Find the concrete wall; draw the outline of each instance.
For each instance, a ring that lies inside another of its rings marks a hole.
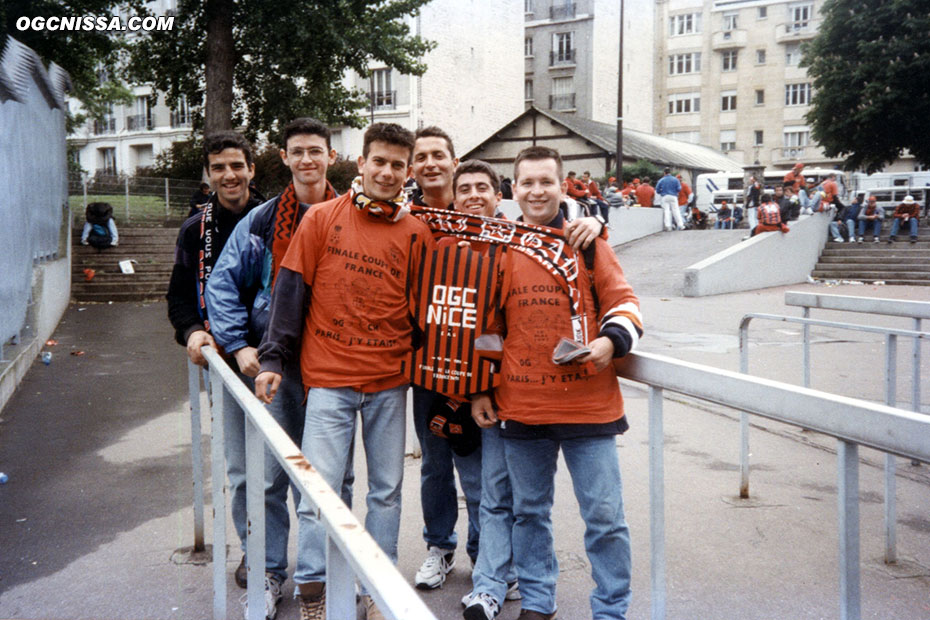
[[[803,282],[807,279],[816,264],[825,245],[831,216],[821,213],[810,216],[804,216],[791,224],[789,233],[771,232],[758,235],[720,252],[685,269],[684,296],[695,297],[743,291]]]

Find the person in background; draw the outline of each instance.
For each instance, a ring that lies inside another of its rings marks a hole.
[[[604,221],[609,221],[609,205],[602,194],[596,181],[592,179],[589,171],[583,171],[582,181],[586,186],[589,192],[590,199],[596,204]]]
[[[669,168],[665,168],[663,177],[656,184],[655,191],[659,196],[660,204],[663,211],[663,228],[667,231],[672,230],[672,224],[674,219],[675,230],[684,230],[684,225],[681,211],[678,205],[678,195],[681,190],[681,184],[679,180],[672,176]]]
[[[789,233],[789,228],[781,221],[780,210],[778,206],[773,200],[772,195],[766,192],[762,196],[759,208],[759,223],[752,231],[750,237],[762,232],[777,231],[784,233]]]
[[[642,207],[653,207],[655,200],[655,190],[650,183],[651,179],[645,176],[642,182],[635,187],[635,195],[637,204]]]
[[[203,182],[190,198],[189,202],[190,208],[188,215],[190,217],[198,213],[209,200],[210,196],[210,184]]]
[[[858,218],[858,243],[863,242],[865,230],[867,225],[871,224],[873,236],[873,243],[878,243],[879,241],[883,218],[884,218],[884,210],[877,205],[877,201],[875,196],[869,196],[866,205],[860,208]]]
[[[112,215],[112,207],[109,203],[101,202],[93,202],[88,204],[85,213],[85,223],[82,230],[81,245],[90,245],[99,250],[109,247],[117,247],[119,238],[118,230]]]
[[[734,228],[734,222],[733,213],[728,204],[725,200],[721,202],[721,206],[716,215],[716,220],[714,225],[714,229],[730,229]]]
[[[678,194],[678,203],[683,219],[688,212],[688,208],[691,204],[694,198],[694,195],[691,187],[683,181],[681,174],[677,174],[676,177],[681,185],[681,189]]]
[[[910,243],[916,243],[917,239],[918,224],[920,209],[919,205],[911,195],[907,195],[899,206],[895,210],[892,215],[893,220],[890,234],[888,242],[890,244],[896,241],[896,236],[900,228],[904,226],[908,226],[910,235]]]

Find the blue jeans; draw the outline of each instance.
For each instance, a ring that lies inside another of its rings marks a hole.
[[[911,237],[916,237],[918,233],[918,219],[911,217],[904,225],[909,227],[909,232]],[[899,230],[902,226],[902,218],[893,218],[893,220],[890,235],[893,237],[897,235]]]
[[[387,556],[396,564],[401,508],[401,498],[405,445],[405,417],[407,384],[375,393],[364,393],[348,388],[310,388],[308,393],[302,450],[311,464],[333,489],[340,488],[351,470],[353,441],[355,435],[357,414],[361,417],[363,442],[365,448],[368,478],[367,511],[365,527]],[[309,501],[303,497],[298,508],[299,527],[297,568],[293,577],[297,584],[326,581],[326,534]]]
[[[290,522],[287,505],[287,493],[289,478],[275,457],[266,449],[264,465],[266,547],[265,570],[285,579],[287,566],[287,543]],[[244,555],[247,536],[245,449],[245,414],[228,392],[224,396],[224,433],[226,466],[229,483],[233,521]],[[303,393],[299,369],[295,366],[285,369],[280,387],[273,402],[266,406],[267,410],[294,442],[300,445],[304,422],[302,409]],[[238,374],[244,384],[254,391],[254,378]],[[294,486],[295,503],[299,498],[299,493]]]
[[[590,597],[593,620],[624,620],[631,598],[631,552],[629,532],[623,513],[621,480],[615,436],[601,436],[558,441],[547,439],[504,439],[505,452],[513,490],[514,509],[513,552],[523,598],[522,608],[547,613],[555,612],[558,565],[554,550],[551,513],[558,453],[561,449],[571,476],[575,495],[586,526],[584,542],[596,586]]]
[[[438,395],[415,385],[413,391],[413,417],[415,429],[422,451],[420,491],[424,525],[423,536],[427,546],[434,546],[444,549],[455,549],[457,545],[457,534],[455,530],[458,514],[458,501],[453,468],[458,470],[460,484],[465,496],[468,515],[468,537],[465,549],[474,563],[478,555],[479,541],[479,511],[482,489],[481,471],[482,463],[481,448],[465,457],[454,454],[448,441],[433,434],[428,428],[429,411]]]
[[[503,603],[509,583],[517,579],[516,571],[512,561],[513,499],[503,440],[500,436],[499,424],[482,430],[481,492],[480,513],[480,524],[481,534],[479,555],[472,574],[473,592],[484,592],[493,596],[499,604]]]
[[[875,238],[879,238],[882,225],[882,220],[878,218],[873,219],[875,220],[871,220],[873,235]],[[866,227],[869,223],[869,220],[862,219],[858,221],[858,235],[863,238],[865,231]]]

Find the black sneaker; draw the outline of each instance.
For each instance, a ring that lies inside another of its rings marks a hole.
[[[244,554],[239,564],[235,571],[234,576],[235,582],[239,588],[246,589],[247,587],[247,568]]]

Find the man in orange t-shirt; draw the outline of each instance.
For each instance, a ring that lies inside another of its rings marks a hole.
[[[650,183],[651,179],[649,177],[645,177],[642,183],[636,186],[634,191],[637,202],[641,207],[654,207],[655,190]]]
[[[369,485],[365,526],[390,560],[396,562],[401,509],[401,487],[404,465],[406,392],[409,384],[400,367],[413,349],[407,290],[423,247],[432,243],[430,230],[407,210],[402,186],[409,172],[415,137],[410,131],[396,124],[375,123],[366,132],[358,165],[360,176],[345,196],[312,206],[301,221],[284,258],[273,289],[269,325],[259,350],[261,372],[255,381],[256,396],[269,403],[280,385],[282,364],[299,355],[304,388],[308,388],[302,452],[332,488],[340,489],[351,462],[357,415],[361,418]],[[308,499],[302,498],[299,507],[298,561],[293,580],[298,584],[297,597],[314,609],[325,609],[326,534]],[[368,593],[364,597],[369,619],[380,615]]]
[[[565,458],[586,527],[586,537],[599,542],[586,548],[596,586],[591,596],[592,618],[624,618],[630,602],[630,535],[623,515],[620,473],[615,436],[628,428],[622,407],[622,400],[612,361],[634,349],[643,331],[638,301],[623,275],[615,254],[604,240],[596,239],[592,264],[579,267],[575,284],[583,300],[579,317],[560,279],[532,258],[519,252],[508,252],[502,305],[506,322],[500,385],[492,395],[482,393],[472,398],[472,416],[484,429],[499,421],[513,494],[514,525],[512,539],[514,561],[520,580],[523,612],[542,618],[554,618],[556,572],[551,520],[555,468],[560,450]],[[564,222],[558,206],[562,189],[561,159],[557,151],[537,146],[522,150],[515,160],[515,196],[526,223],[560,229]],[[561,365],[553,362],[554,351],[565,339],[572,340],[576,335],[583,340],[574,344],[588,350]]]

